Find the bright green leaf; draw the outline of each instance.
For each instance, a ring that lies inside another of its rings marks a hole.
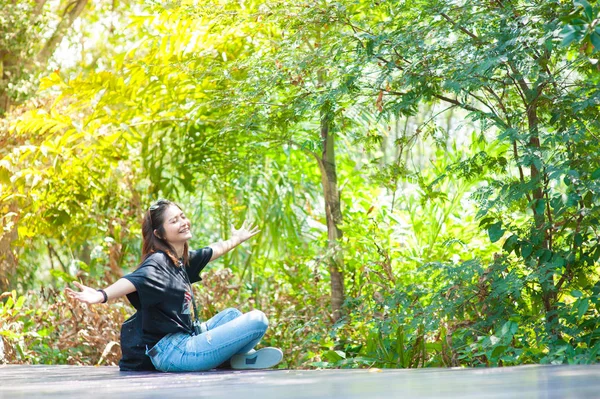
[[[502,222],[498,222],[493,224],[487,229],[490,240],[493,243],[499,240],[503,235],[505,231],[505,230],[502,229]]]

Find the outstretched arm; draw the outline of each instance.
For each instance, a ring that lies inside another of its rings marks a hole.
[[[95,289],[86,286],[77,282],[73,282],[76,287],[80,289],[79,293],[69,288],[64,289],[68,296],[81,302],[92,304],[101,303],[105,300],[103,294]],[[136,291],[135,286],[127,279],[122,278],[104,290],[107,295],[108,300],[115,299],[133,292]]]
[[[211,244],[209,246],[213,251],[210,261],[214,260],[228,252],[245,241],[259,233],[260,231],[257,226],[253,226],[252,224],[245,220],[240,228],[241,229],[235,229],[232,225],[232,235],[230,239]]]

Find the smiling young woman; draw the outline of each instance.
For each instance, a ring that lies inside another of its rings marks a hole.
[[[283,359],[281,349],[268,347],[257,350],[253,349],[263,336],[268,326],[267,317],[257,309],[244,314],[233,308],[224,310],[205,322],[194,322],[197,317],[191,284],[201,280],[200,273],[209,262],[221,256],[258,233],[258,228],[244,222],[240,229],[233,229],[231,238],[197,250],[189,251],[188,242],[191,237],[191,223],[179,206],[170,201],[161,199],[152,205],[145,214],[142,225],[143,243],[141,264],[137,269],[106,288],[97,290],[75,282],[79,291],[66,288],[67,295],[82,302],[91,304],[102,303],[126,295],[137,312],[123,324],[121,332],[121,347],[123,355],[119,365],[122,370],[196,371],[212,369],[229,361],[233,369],[256,369],[273,367]]]

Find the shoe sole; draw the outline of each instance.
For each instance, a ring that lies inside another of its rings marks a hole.
[[[246,369],[265,369],[273,367],[280,363],[283,357],[283,354],[281,350],[277,348],[267,347],[269,348],[262,348],[253,353],[247,354],[239,354],[232,357],[230,361],[232,368],[241,370]]]

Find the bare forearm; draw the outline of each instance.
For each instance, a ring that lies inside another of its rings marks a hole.
[[[135,287],[128,279],[122,278],[116,282],[103,290],[107,293],[108,300],[115,299],[136,291]]]
[[[72,282],[80,291],[75,291],[68,287],[65,290],[68,296],[82,302],[92,304],[100,303],[104,302],[104,295],[100,291],[77,282]],[[115,299],[130,293],[136,291],[135,287],[129,280],[122,278],[105,289],[104,290],[107,296],[107,300]]]
[[[235,236],[225,241],[220,241],[209,245],[213,252],[210,261],[214,260],[228,252],[243,242],[239,237]]]

